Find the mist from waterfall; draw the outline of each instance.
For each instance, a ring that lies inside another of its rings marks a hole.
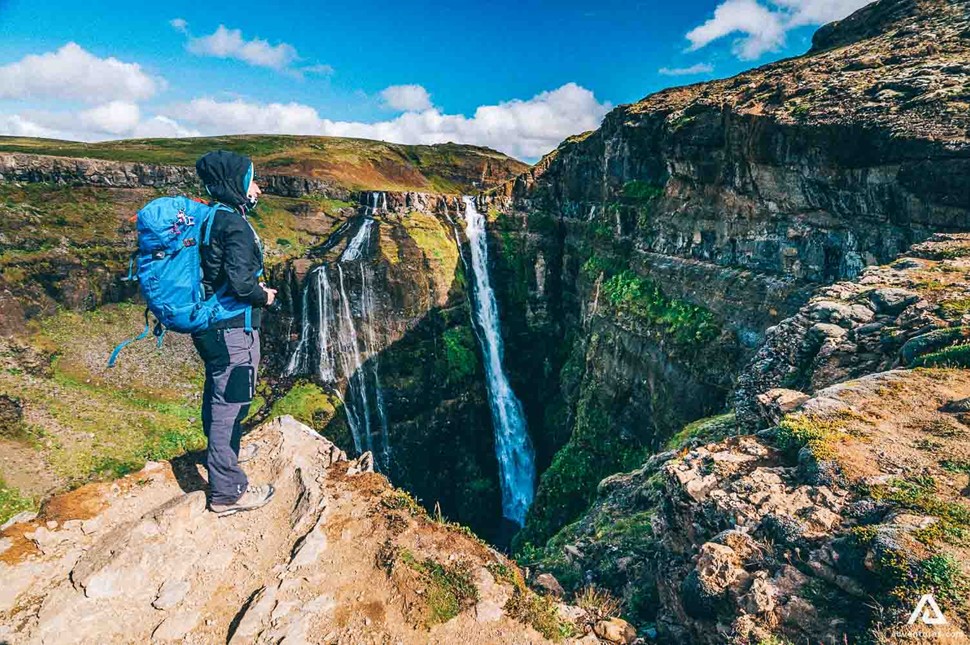
[[[504,517],[522,526],[527,512],[534,499],[535,468],[533,447],[527,429],[522,406],[511,387],[503,367],[504,349],[501,334],[498,307],[488,272],[488,251],[484,217],[477,211],[473,198],[464,197],[466,233],[469,241],[472,271],[474,277],[473,304],[477,334],[483,354],[490,408],[495,438],[495,452],[498,460]]]

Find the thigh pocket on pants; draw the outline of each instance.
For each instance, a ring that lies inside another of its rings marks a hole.
[[[229,403],[247,403],[252,401],[254,395],[255,379],[255,368],[252,366],[237,366],[232,368],[226,386],[224,396],[225,401]]]

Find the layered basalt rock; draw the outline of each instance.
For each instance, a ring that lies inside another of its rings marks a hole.
[[[797,312],[818,285],[858,278],[867,266],[885,263],[938,232],[955,232],[970,229],[970,196],[963,180],[969,173],[970,46],[965,2],[884,0],[821,32],[814,51],[726,79],[666,90],[611,112],[598,130],[569,139],[537,165],[496,194],[513,198],[504,216],[512,223],[495,240],[522,267],[520,285],[507,288],[511,343],[521,338],[521,347],[572,341],[573,353],[559,351],[538,361],[528,350],[511,354],[527,358],[512,369],[542,388],[538,401],[559,400],[565,412],[550,423],[540,410],[531,413],[538,444],[548,443],[553,453],[574,430],[584,390],[571,370],[594,376],[584,382],[617,405],[605,415],[612,436],[633,437],[645,457],[701,408],[709,412],[732,406],[734,381],[765,338],[765,330]],[[588,353],[596,328],[617,325],[636,306],[624,306],[649,291],[641,302],[642,324],[622,330],[658,348],[629,359],[623,383],[597,382],[595,376],[611,358],[604,353],[635,341],[600,344],[600,352]],[[705,310],[721,333],[686,344],[680,317],[692,307]],[[531,542],[549,537],[541,482]],[[636,402],[636,383],[650,383],[651,406]],[[693,386],[683,388],[664,374],[691,373]],[[539,285],[553,285],[560,302],[539,295]],[[552,318],[535,319],[536,310],[556,312]],[[653,397],[656,392],[671,392],[669,401]],[[568,512],[552,523],[561,526],[570,519]],[[706,391],[699,407],[695,390]]]

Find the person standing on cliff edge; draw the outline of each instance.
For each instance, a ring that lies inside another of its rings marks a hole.
[[[259,446],[252,444],[240,451],[241,422],[247,416],[254,395],[260,356],[260,326],[263,308],[273,305],[277,291],[265,286],[260,280],[263,268],[262,242],[247,218],[247,213],[255,208],[261,191],[255,181],[253,164],[249,157],[226,151],[213,151],[202,156],[196,163],[196,170],[212,199],[228,208],[217,211],[209,222],[209,243],[201,246],[202,279],[206,299],[219,291],[247,306],[244,313],[212,325],[204,331],[193,334],[193,342],[205,365],[205,381],[201,416],[208,443],[206,458],[210,492],[209,509],[222,516],[260,508],[271,500],[275,491],[271,484],[252,485],[239,464],[255,457]]]

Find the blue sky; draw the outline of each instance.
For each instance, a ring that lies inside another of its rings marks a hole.
[[[92,140],[144,136],[175,136],[243,132],[276,132],[362,136],[415,143],[455,140],[494,147],[531,161],[569,135],[596,126],[609,107],[634,101],[664,87],[731,75],[753,66],[806,51],[816,25],[850,14],[866,0],[684,0],[676,2],[494,0],[488,3],[398,2],[289,3],[279,7],[263,2],[175,2],[155,3],[0,0],[0,134],[22,134]]]

